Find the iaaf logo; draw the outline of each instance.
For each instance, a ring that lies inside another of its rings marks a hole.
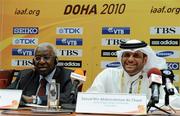
[[[168,68],[168,69],[173,70],[179,70],[179,62],[167,62]]]
[[[38,27],[13,27],[13,34],[38,34],[39,30]]]
[[[26,59],[12,59],[11,65],[14,66],[32,66],[32,60]]]
[[[57,27],[56,30],[56,34],[83,34],[83,28],[81,27]]]
[[[180,39],[150,39],[150,45],[153,46],[179,46],[179,43]]]
[[[126,38],[128,39],[124,38],[103,38],[102,41],[102,46],[116,46],[120,45],[121,42],[125,42],[131,39]]]
[[[117,57],[117,52],[116,54],[117,50],[102,50],[101,52],[101,56],[104,57]]]
[[[67,67],[82,67],[82,61],[70,61],[60,60],[62,61],[58,61],[58,66]]]
[[[112,61],[102,61],[101,64],[101,68],[104,68],[102,69],[107,68],[118,68],[116,67],[120,68],[121,66],[120,62]]]
[[[102,34],[130,34],[130,27],[102,27]]]
[[[161,57],[174,58],[179,58],[180,56],[180,51],[174,50],[170,51],[156,51],[156,56]]]
[[[60,45],[71,46],[81,46],[83,43],[82,39],[78,38],[57,38],[56,41],[56,45]]]
[[[38,39],[36,38],[14,38],[12,42],[13,45],[38,45]]]
[[[167,35],[176,35],[180,34],[180,27],[177,27],[170,26],[166,27],[150,27],[150,34],[155,35],[153,34]]]
[[[34,49],[22,49],[18,48],[18,49],[13,48],[12,51],[12,55],[26,56],[33,56],[34,54]]]
[[[67,56],[78,57],[82,57],[82,49],[57,49],[57,56]]]

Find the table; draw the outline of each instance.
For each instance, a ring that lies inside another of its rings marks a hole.
[[[30,110],[33,108],[29,107],[23,107],[25,108],[20,108],[17,110],[0,110],[0,115],[3,116],[22,116],[26,115],[41,116],[117,116],[113,114],[81,114],[73,112],[74,113],[35,113]],[[168,115],[162,112],[158,111],[151,114],[148,114],[148,116],[161,116],[159,115],[163,116],[164,114],[164,116]],[[171,116],[179,116],[180,114],[180,110],[176,111],[176,113]],[[121,115],[120,116],[128,116],[126,115]],[[118,116],[120,115],[118,114]]]

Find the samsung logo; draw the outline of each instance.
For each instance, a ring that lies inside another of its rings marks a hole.
[[[79,27],[57,27],[56,30],[56,34],[83,34],[83,28]]]
[[[38,45],[38,39],[36,38],[14,38],[12,42],[13,45]]]
[[[33,56],[34,54],[34,49],[19,49],[21,48],[15,49],[16,48],[12,49],[12,55],[26,56]]]
[[[39,30],[38,27],[13,27],[13,34],[38,34]]]
[[[102,34],[130,34],[130,27],[102,27]]]
[[[172,51],[164,51],[156,53],[156,56],[161,57],[167,57],[173,55],[175,53]]]
[[[57,38],[56,41],[56,45],[60,45],[69,46],[82,46],[83,44],[83,43],[82,39],[78,38]]]
[[[121,63],[120,62],[110,61],[101,61],[101,68],[121,68]]]

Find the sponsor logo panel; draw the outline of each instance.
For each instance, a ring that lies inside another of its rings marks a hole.
[[[104,68],[102,69],[107,68],[121,68],[121,66],[120,62],[116,61],[101,61],[101,68]]]
[[[153,46],[179,46],[179,43],[180,39],[150,39],[150,45]]]
[[[173,70],[179,70],[179,62],[167,62],[168,68],[168,69]]]
[[[68,60],[70,61],[65,60],[62,60],[58,61],[58,65],[57,63],[58,66],[67,67],[82,67],[82,61],[76,61]]]
[[[57,27],[56,30],[56,34],[78,34],[82,35],[83,33],[83,28],[81,27]]]
[[[157,34],[162,35],[179,35],[180,33],[180,27],[175,27],[170,26],[166,27],[150,27],[150,34],[153,35]]]
[[[130,27],[102,27],[102,34],[130,34]]]
[[[169,50],[165,51],[156,51],[156,56],[160,57],[171,58],[180,58],[180,51],[174,50]]]
[[[117,57],[117,50],[101,50],[101,57]]]
[[[13,38],[12,43],[12,45],[38,45],[38,39],[36,38]]]
[[[19,66],[17,67],[26,66],[32,66],[32,60],[28,59],[12,59],[11,64],[13,66]]]
[[[101,40],[102,44],[101,42],[102,46],[116,46],[120,45],[121,42],[125,42],[131,39],[125,38],[102,38],[102,42]]]
[[[57,49],[57,56],[62,56],[67,57],[65,56],[69,57],[67,56],[78,57],[82,57],[82,49]]]
[[[56,45],[60,45],[71,46],[82,46],[83,44],[83,42],[81,38],[57,38],[56,41]]]
[[[13,27],[13,34],[38,34],[39,30],[39,28],[37,27]]]
[[[17,48],[19,49],[13,48],[12,51],[12,55],[25,56],[33,56],[34,54],[34,49],[23,49]]]

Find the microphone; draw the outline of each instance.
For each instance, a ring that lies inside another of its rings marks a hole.
[[[143,78],[143,76],[141,74],[138,78],[133,81],[132,82],[130,86],[129,92],[131,95],[132,91],[132,85],[138,80]]]
[[[165,85],[165,90],[166,88],[165,92],[166,91],[168,95],[174,95],[175,94],[174,89],[173,82],[174,78],[174,74],[173,74],[172,70],[166,69],[162,70],[161,70],[163,79],[162,82],[163,80],[163,85]]]
[[[156,68],[153,68],[149,70],[147,74],[149,79],[150,84],[149,88],[151,88],[152,92],[151,99],[153,103],[158,103],[159,101],[159,96],[160,92],[159,88],[162,83],[162,79],[161,72],[160,70]]]
[[[75,71],[71,73],[70,77],[73,84],[70,95],[73,96],[75,96],[77,92],[78,87],[83,83],[86,81],[86,76],[84,76],[84,71],[81,69],[75,69]]]

